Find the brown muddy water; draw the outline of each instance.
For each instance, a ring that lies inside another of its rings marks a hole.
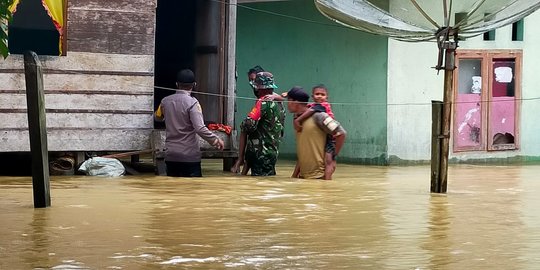
[[[152,175],[103,178],[85,176],[51,177],[52,208],[33,209],[30,177],[0,177],[0,269],[540,269],[540,251],[540,166],[513,167],[460,165],[450,167],[448,193],[444,195],[429,194],[429,167],[376,167],[340,165],[333,181],[289,179],[292,164],[280,164],[277,177],[267,178],[238,177],[219,171],[220,164],[205,162],[204,179],[156,177]]]

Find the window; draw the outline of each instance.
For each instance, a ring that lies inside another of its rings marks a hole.
[[[16,0],[10,9],[14,12],[12,21],[9,23],[8,34],[8,45],[10,53],[15,54],[21,54],[28,50],[32,50],[39,55],[65,55],[66,50],[65,25],[66,10],[67,4],[66,0]]]
[[[523,19],[513,23],[512,26],[512,41],[523,41],[524,23]]]
[[[518,148],[519,132],[518,130],[522,51],[465,51],[459,50],[456,57],[457,69],[454,84],[456,89],[454,99],[454,135],[453,148],[455,152],[464,151],[486,151],[509,150]]]
[[[490,30],[492,31],[485,32],[483,35],[483,40],[486,41],[493,41],[495,40],[495,36],[496,32],[495,30]]]
[[[495,29],[484,33],[483,36],[483,40],[486,41],[494,41],[496,36],[496,31]],[[484,15],[484,20],[487,21],[491,20],[493,16],[492,15],[492,14],[487,13],[485,14]]]

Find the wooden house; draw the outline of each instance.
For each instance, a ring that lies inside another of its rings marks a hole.
[[[234,99],[226,98],[234,95],[235,81],[234,53],[236,1],[185,0],[181,1],[153,0],[24,0],[20,0],[9,28],[11,56],[0,62],[0,148],[0,152],[29,152],[29,146],[23,62],[21,53],[26,50],[33,50],[38,54],[43,65],[48,146],[50,152],[122,152],[152,149],[151,138],[156,129],[164,128],[153,121],[153,112],[163,97],[173,93],[176,72],[184,67],[195,70],[198,84],[195,95],[200,100],[206,121],[234,125]]]

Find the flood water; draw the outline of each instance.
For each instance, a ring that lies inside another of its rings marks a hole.
[[[540,195],[540,166],[486,166],[456,165],[450,167],[448,191],[446,195],[429,194],[429,166],[401,167],[377,167],[340,165],[333,181],[289,179],[293,168],[291,164],[280,164],[277,177],[265,178],[239,177],[219,171],[220,164],[205,163],[205,178],[197,179],[158,177],[152,175],[103,178],[84,176],[60,176],[51,178],[52,207],[45,209],[33,209],[31,177],[0,177],[0,269],[538,269],[540,262]]]

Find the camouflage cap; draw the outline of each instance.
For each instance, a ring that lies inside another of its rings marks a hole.
[[[277,89],[278,87],[274,82],[273,74],[269,72],[260,72],[256,74],[256,77],[253,83],[255,88],[258,89]]]
[[[264,72],[265,70],[260,66],[258,65],[250,69],[249,70],[247,74],[249,75],[250,74],[256,73],[255,74],[260,72]]]

